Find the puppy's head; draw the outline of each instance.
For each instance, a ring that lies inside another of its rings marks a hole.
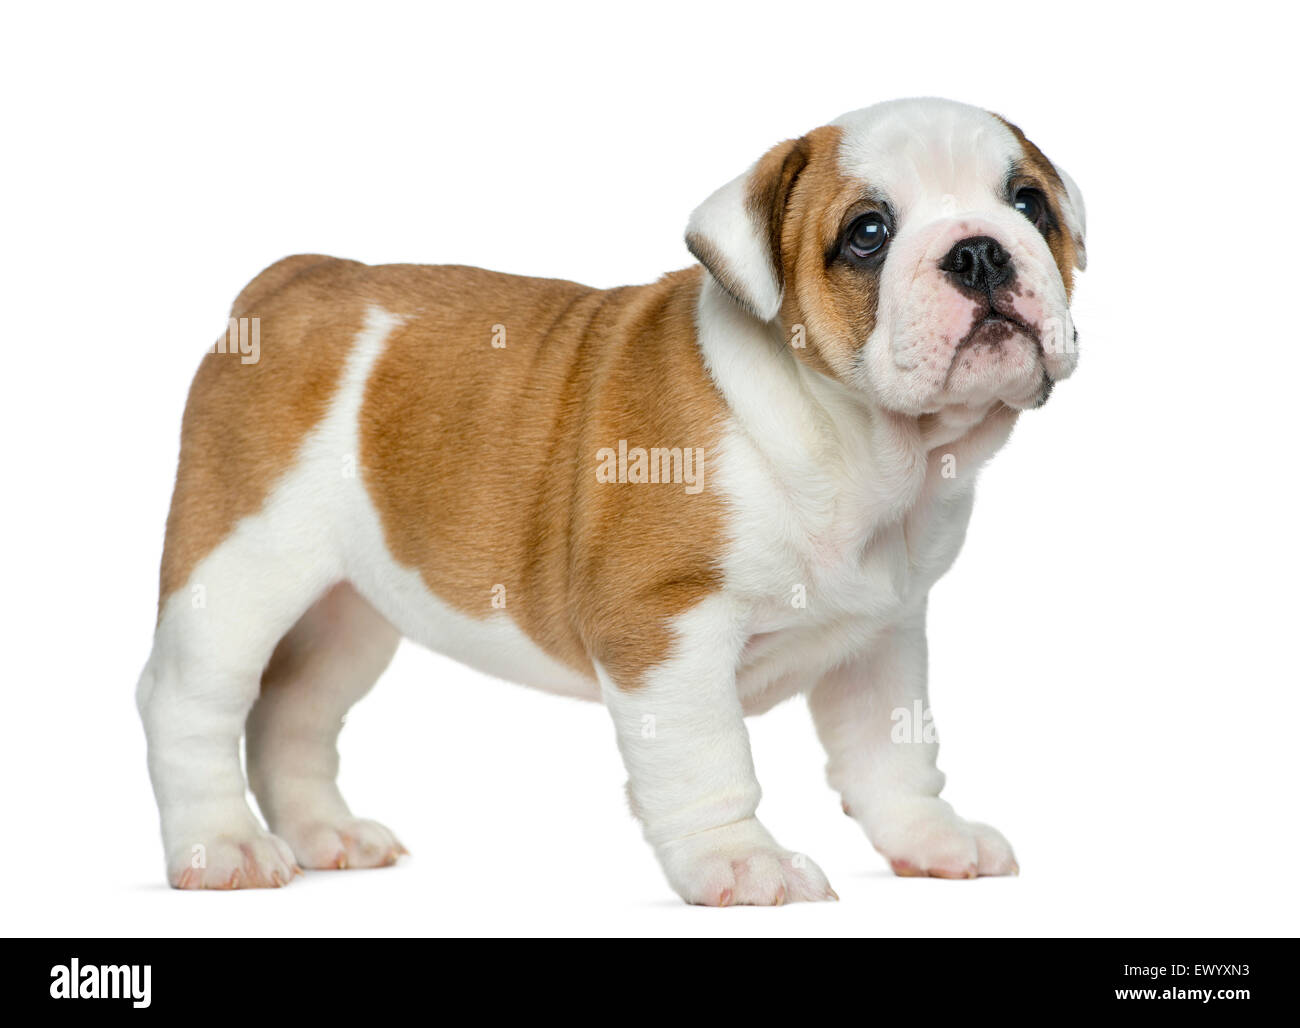
[[[691,216],[686,244],[731,298],[759,320],[779,325],[797,356],[818,371],[864,392],[889,410],[916,415],[955,405],[1005,404],[1020,409],[1039,405],[1076,364],[1076,334],[1068,312],[1074,271],[1085,266],[1083,201],[1075,184],[1015,127],[994,114],[946,100],[901,100],[866,108],[769,151],[749,172],[713,193]]]

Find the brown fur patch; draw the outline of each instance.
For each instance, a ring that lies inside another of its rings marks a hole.
[[[770,258],[778,280],[778,286],[784,288],[786,280],[784,255],[785,245],[784,229],[793,188],[813,155],[808,136],[783,142],[769,150],[758,162],[747,184],[746,205],[748,212],[765,231]]]
[[[807,346],[794,352],[806,363],[825,374],[843,379],[850,371],[862,342],[869,336],[875,325],[879,286],[878,275],[836,261],[828,262],[825,254],[837,242],[846,221],[873,208],[863,205],[864,184],[843,174],[839,159],[842,129],[828,125],[806,135],[809,159],[789,198],[782,243],[786,281],[790,282],[781,316],[785,325],[803,324],[807,331]]]
[[[706,472],[703,493],[687,494],[682,484],[600,483],[596,478],[597,452],[605,447],[700,447],[713,455],[725,406],[705,373],[695,342],[694,313],[702,274],[699,268],[675,273],[650,286],[600,291],[569,283],[516,277],[467,268],[396,267],[368,269],[361,291],[408,321],[394,331],[367,384],[361,427],[363,472],[395,559],[418,570],[432,592],[469,616],[489,617],[494,586],[505,586],[506,613],[551,656],[586,672],[598,660],[622,686],[635,685],[644,671],[667,656],[669,620],[720,586],[721,509]],[[505,328],[505,347],[492,348],[494,325]]]

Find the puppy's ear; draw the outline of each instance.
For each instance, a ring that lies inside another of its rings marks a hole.
[[[1065,191],[1064,215],[1067,229],[1073,238],[1076,256],[1075,263],[1079,270],[1086,270],[1086,212],[1083,198],[1078,186],[1069,174],[1058,165],[1054,165]]]
[[[772,321],[780,310],[784,288],[781,236],[788,198],[796,180],[809,160],[809,147],[805,138],[783,142],[764,155],[748,172],[717,190],[692,213],[686,232],[686,246],[734,300],[762,321]]]

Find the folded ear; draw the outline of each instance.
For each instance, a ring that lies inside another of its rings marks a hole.
[[[1054,165],[1065,189],[1066,199],[1064,212],[1067,230],[1071,233],[1075,246],[1076,256],[1075,263],[1079,270],[1086,269],[1086,212],[1083,198],[1078,186],[1069,174],[1058,165]]]
[[[809,146],[804,138],[782,142],[762,157],[748,172],[717,190],[693,212],[686,230],[686,246],[734,300],[763,321],[772,321],[780,310],[784,288],[781,240],[787,201],[795,182],[809,159]]]

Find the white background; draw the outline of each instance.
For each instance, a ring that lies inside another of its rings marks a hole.
[[[1146,14],[1144,6],[813,3],[656,3],[563,5],[95,5],[8,9],[0,33],[3,116],[3,571],[4,635],[0,929],[11,934],[1048,934],[1294,934],[1297,928],[1295,399],[1297,378],[1294,59],[1281,5]],[[670,892],[626,808],[612,730],[602,709],[504,685],[408,645],[343,734],[343,788],[356,812],[391,824],[415,854],[394,870],[311,874],[281,892],[182,894],[166,889],[133,689],[150,644],[160,548],[187,382],[244,281],[281,255],[317,251],[378,262],[464,263],[605,285],[644,282],[690,262],[680,236],[693,205],[775,143],[878,99],[944,94],[1005,113],[1076,177],[1088,201],[1090,269],[1080,287],[1081,367],[1042,411],[1029,413],[984,476],[965,552],[931,600],[933,698],[954,805],[1006,832],[1024,868],[1019,879],[952,882],[892,878],[822,780],[823,759],[801,699],[750,722],[768,826],[823,865],[843,902],[772,910],[687,908]]]

